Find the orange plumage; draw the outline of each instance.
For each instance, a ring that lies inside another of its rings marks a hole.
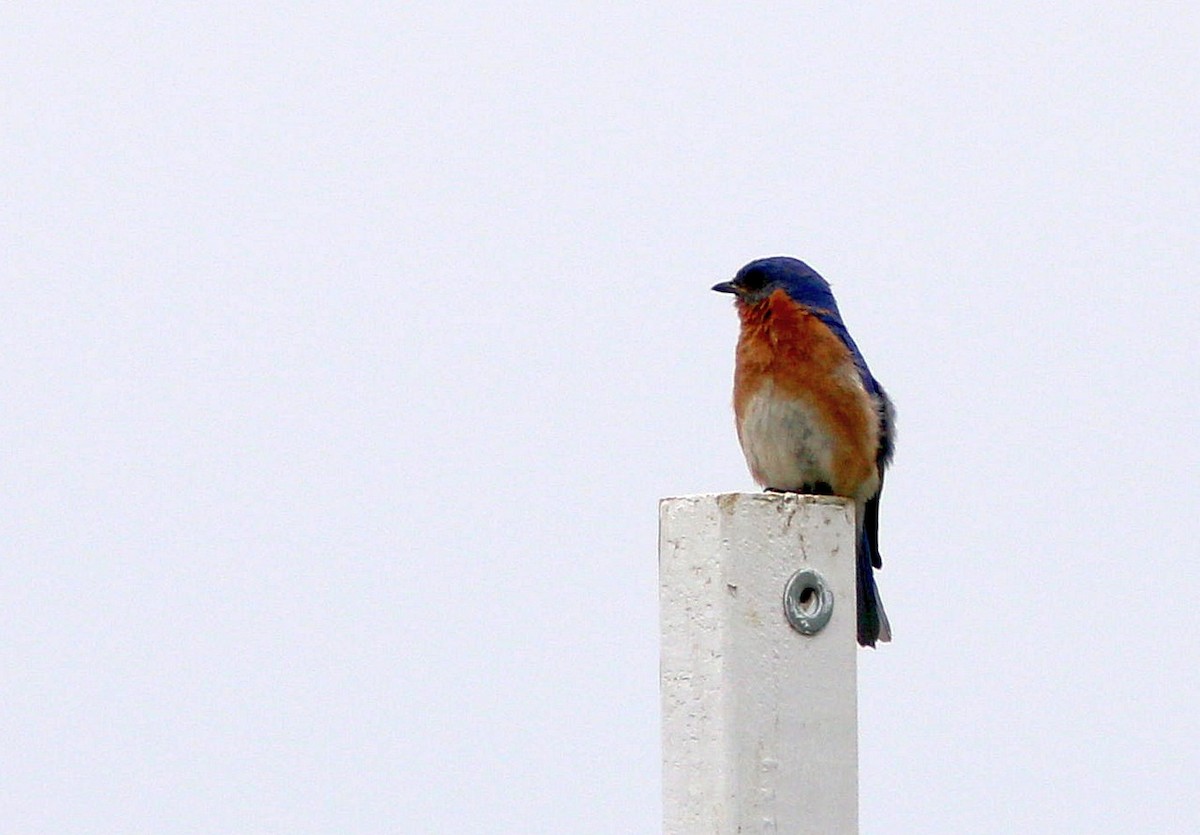
[[[734,406],[741,443],[747,445],[742,428],[746,424],[751,398],[770,387],[770,398],[794,398],[807,406],[831,441],[831,457],[825,479],[835,494],[858,499],[868,498],[877,486],[878,419],[869,396],[860,381],[850,351],[820,319],[790,299],[784,289],[777,289],[768,297],[756,303],[738,302],[741,330],[737,347],[734,393]],[[754,472],[755,479],[764,486],[784,490],[799,490],[800,484],[771,483],[770,473]]]

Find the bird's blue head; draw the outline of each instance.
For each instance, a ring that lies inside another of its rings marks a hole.
[[[784,289],[793,300],[810,308],[829,311],[837,316],[837,307],[829,284],[814,270],[802,261],[790,257],[778,256],[752,261],[740,270],[732,281],[720,283],[712,287],[714,291],[732,293],[741,301],[747,304],[754,304],[767,298],[778,289]]]

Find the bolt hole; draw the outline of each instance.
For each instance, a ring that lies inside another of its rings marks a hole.
[[[830,620],[834,604],[834,597],[820,573],[810,568],[801,568],[794,573],[785,584],[783,598],[784,615],[793,629],[803,635],[814,635],[822,630]]]
[[[817,589],[811,586],[806,586],[801,592],[799,596],[799,602],[802,613],[806,616],[812,616],[818,608],[819,604],[819,594]]]

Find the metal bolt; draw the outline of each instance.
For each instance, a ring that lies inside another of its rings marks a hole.
[[[786,584],[783,597],[784,611],[790,626],[803,635],[814,635],[823,629],[831,619],[834,603],[834,596],[820,573],[810,568],[801,568],[792,575]]]

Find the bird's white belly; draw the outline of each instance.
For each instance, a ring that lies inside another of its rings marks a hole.
[[[831,471],[835,440],[814,411],[800,400],[775,396],[772,384],[768,382],[748,400],[739,430],[739,437],[744,454],[753,476],[762,486],[782,490],[799,490],[802,485],[814,485],[819,482],[834,483]]]

